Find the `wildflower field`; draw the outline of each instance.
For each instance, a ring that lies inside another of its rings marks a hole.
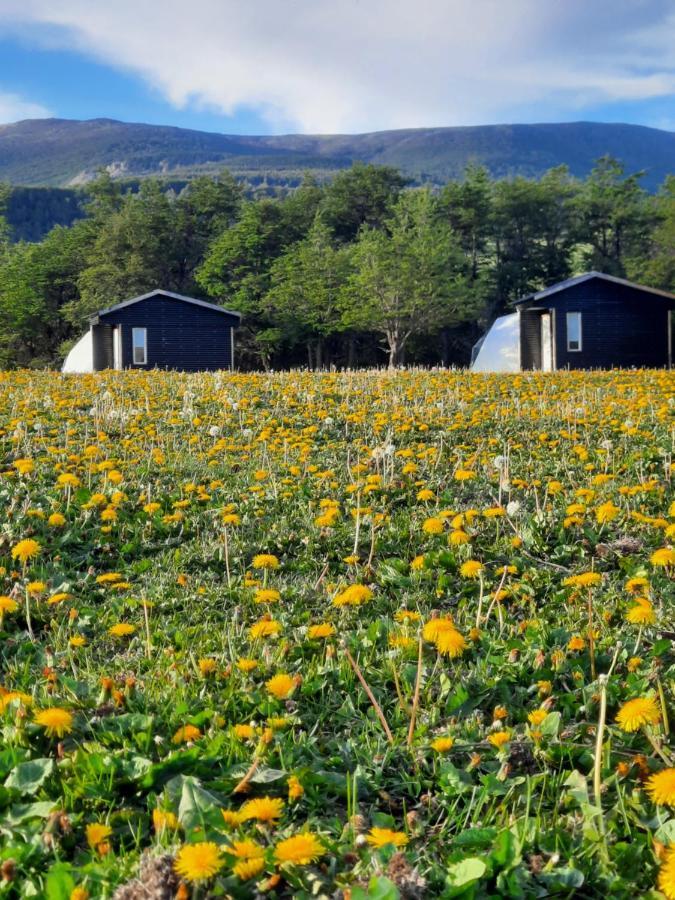
[[[404,898],[427,897],[675,897],[675,501],[675,377],[666,371],[500,375],[411,371],[276,375],[124,373],[79,376],[18,372],[0,375],[0,654],[0,897],[92,898],[285,897]]]

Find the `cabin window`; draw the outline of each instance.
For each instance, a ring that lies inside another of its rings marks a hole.
[[[582,314],[579,312],[567,312],[566,316],[567,334],[567,350],[571,352],[581,351],[582,347]]]
[[[132,328],[132,343],[133,363],[136,365],[143,365],[147,364],[147,328]]]

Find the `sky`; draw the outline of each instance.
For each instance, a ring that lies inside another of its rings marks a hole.
[[[365,132],[393,128],[588,120],[642,124],[675,131],[675,0],[0,0],[0,124],[28,118],[56,117],[78,119],[102,117],[240,134]]]

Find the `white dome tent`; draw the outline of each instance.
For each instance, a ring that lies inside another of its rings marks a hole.
[[[94,371],[93,358],[93,343],[91,329],[83,335],[71,349],[63,363],[62,368],[62,373],[88,373]]]
[[[508,315],[497,318],[484,336],[473,348],[471,370],[475,372],[520,372],[520,356],[519,313],[513,313]]]

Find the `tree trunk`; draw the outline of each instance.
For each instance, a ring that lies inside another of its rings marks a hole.
[[[308,365],[310,372],[314,367],[313,362],[313,358],[311,342],[308,341],[307,346],[308,361]]]
[[[400,344],[397,334],[389,333],[387,337],[389,355],[388,362],[388,367],[391,371],[398,365],[400,352]]]
[[[316,340],[315,353],[316,369],[319,370],[322,368],[323,362],[323,356],[322,352],[323,348],[323,343],[320,338]]]

